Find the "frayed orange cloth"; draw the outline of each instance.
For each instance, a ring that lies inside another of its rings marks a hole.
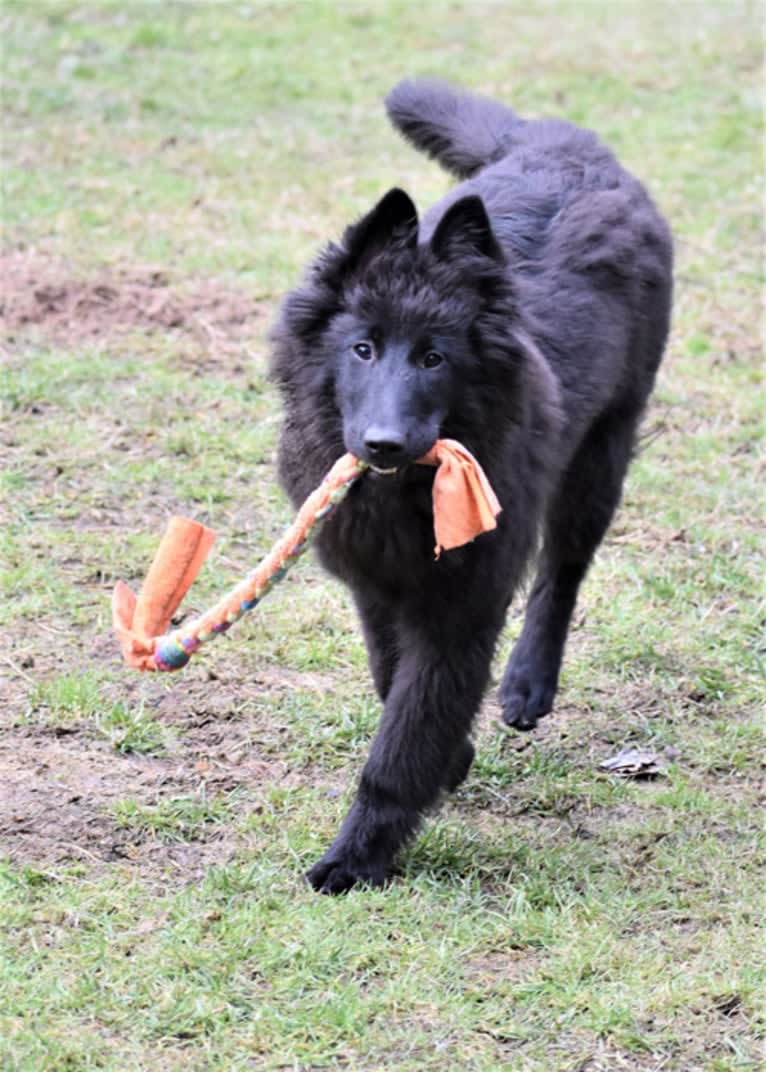
[[[482,468],[474,456],[457,441],[450,439],[437,440],[434,446],[419,462],[438,466],[434,481],[432,495],[437,558],[443,550],[450,550],[464,545],[482,533],[496,529],[496,517],[501,511],[501,506]]]
[[[369,466],[349,453],[340,458],[318,489],[303,504],[293,524],[256,568],[209,611],[172,634],[164,635],[173,615],[199,571],[215,538],[215,532],[198,523],[179,516],[171,519],[137,599],[123,581],[117,582],[112,599],[113,621],[126,663],[140,670],[173,670],[181,668],[200,645],[230,627],[244,612],[252,608],[307,547],[312,528],[335,507]],[[438,466],[433,485],[433,505],[436,554],[464,545],[482,533],[495,529],[500,505],[478,461],[458,442],[449,439],[439,440],[418,463]]]
[[[154,669],[153,658],[154,639],[165,633],[173,615],[202,567],[217,534],[202,524],[180,516],[174,516],[170,520],[137,598],[125,582],[118,581],[113,593],[112,606],[114,627],[120,640],[123,654],[128,664],[138,669]]]

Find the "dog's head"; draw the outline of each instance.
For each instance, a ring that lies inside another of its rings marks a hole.
[[[347,229],[340,244],[330,246],[313,267],[306,284],[288,297],[276,341],[291,339],[291,354],[277,355],[273,370],[288,394],[296,385],[296,364],[302,387],[325,397],[339,415],[343,445],[381,473],[393,473],[426,453],[440,435],[462,436],[454,415],[470,419],[472,394],[491,395],[499,377],[511,375],[513,362],[498,357],[498,305],[508,320],[509,289],[502,250],[496,240],[480,197],[461,197],[447,209],[427,241],[420,241],[416,208],[405,192],[394,188],[363,219]]]

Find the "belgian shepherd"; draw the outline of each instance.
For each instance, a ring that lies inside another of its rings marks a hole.
[[[537,567],[522,632],[502,678],[499,695],[504,721],[519,730],[530,730],[553,706],[565,642],[579,586],[613,515],[668,334],[672,293],[672,242],[668,227],[641,183],[625,170],[593,133],[560,119],[522,120],[510,108],[435,80],[405,80],[386,99],[389,118],[404,136],[462,181],[420,219],[408,194],[396,188],[317,257],[301,285],[286,296],[273,333],[272,375],[280,388],[285,414],[279,449],[279,476],[294,504],[302,501],[341,454],[350,450],[372,466],[317,538],[320,562],[350,587],[360,618],[383,714],[351,808],[335,841],[307,877],[323,893],[342,893],[356,884],[382,884],[425,811],[464,780],[474,757],[471,728],[489,678],[494,649],[513,594],[536,555]],[[497,529],[435,559],[431,497],[434,469],[415,463],[442,436],[458,440],[478,458],[503,508]]]

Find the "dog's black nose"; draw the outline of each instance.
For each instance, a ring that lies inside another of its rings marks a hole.
[[[373,428],[368,431],[363,439],[369,462],[378,468],[394,468],[402,464],[404,457],[404,439],[394,431],[380,428]]]

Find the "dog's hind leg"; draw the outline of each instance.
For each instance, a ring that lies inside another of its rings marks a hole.
[[[533,729],[538,719],[552,710],[567,635],[580,584],[607,529],[620,499],[624,477],[631,457],[638,414],[623,412],[604,415],[592,427],[569,466],[548,509],[538,572],[529,599],[522,632],[513,650],[502,681],[499,694],[504,722],[518,729]]]
[[[356,591],[354,597],[362,626],[368,654],[368,661],[373,681],[380,697],[384,702],[389,692],[398,661],[398,644],[395,619],[389,607]]]

